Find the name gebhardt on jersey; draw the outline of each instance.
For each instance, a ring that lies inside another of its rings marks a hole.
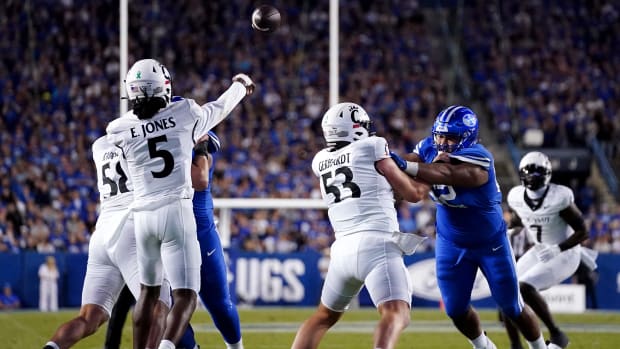
[[[319,162],[319,171],[321,172],[333,166],[341,165],[346,164],[350,164],[350,153],[346,153],[334,158],[332,158],[324,160]]]
[[[163,119],[150,121],[145,124],[139,125],[141,126],[141,136],[146,137],[147,135],[155,132],[172,128],[176,126],[176,122],[173,116]],[[131,127],[130,130],[132,138],[135,138],[140,136],[138,133],[137,135],[136,127]]]

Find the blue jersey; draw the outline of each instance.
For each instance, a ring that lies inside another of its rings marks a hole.
[[[477,165],[488,171],[488,182],[479,187],[468,188],[445,185],[432,185],[431,198],[437,203],[436,226],[438,236],[464,247],[478,247],[492,244],[506,234],[506,227],[501,206],[502,197],[500,188],[496,180],[494,165],[494,160],[490,152],[480,144],[476,144],[470,147],[459,150],[449,154],[452,161],[459,161]],[[428,137],[418,143],[413,152],[420,156],[423,162],[430,164],[439,153],[433,145],[433,137]]]
[[[216,228],[213,211],[214,207],[212,194],[211,191],[211,186],[214,170],[214,162],[215,164],[214,154],[209,154],[213,159],[212,166],[209,166],[209,174],[207,187],[204,191],[196,192],[195,191],[193,200],[194,206],[194,212],[199,226],[197,230],[199,241],[203,238],[213,235],[219,239]]]

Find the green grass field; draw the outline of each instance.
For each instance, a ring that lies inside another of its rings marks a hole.
[[[311,314],[314,308],[258,308],[254,309],[240,309],[244,341],[246,349],[281,349],[290,348],[296,330],[300,323]],[[41,348],[59,325],[77,314],[77,309],[51,313],[27,312],[0,313],[0,347],[10,349]],[[620,348],[620,313],[594,312],[580,315],[558,314],[556,319],[569,335],[571,339],[570,349],[588,349],[599,348],[615,349]],[[471,348],[468,342],[455,329],[444,313],[437,310],[424,310],[414,309],[411,323],[401,337],[397,349]],[[371,348],[373,327],[378,317],[375,309],[365,309],[348,311],[340,322],[324,338],[321,348],[346,349]],[[207,312],[200,309],[195,314],[192,322],[196,331],[197,338],[202,349],[224,348],[220,335],[214,328]],[[502,327],[496,320],[496,313],[492,311],[480,311],[484,327],[499,348],[508,348],[508,342]],[[80,342],[75,348],[88,349],[102,349],[105,328],[101,328],[96,334]],[[123,348],[131,348],[131,330],[128,320],[123,338]]]

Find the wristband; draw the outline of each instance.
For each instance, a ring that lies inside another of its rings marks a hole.
[[[418,173],[419,169],[419,165],[418,162],[412,162],[408,161],[406,162],[407,166],[405,170],[404,169],[405,172],[413,177],[416,177]]]

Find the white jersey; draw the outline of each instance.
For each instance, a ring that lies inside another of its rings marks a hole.
[[[511,209],[515,211],[528,231],[533,241],[540,243],[551,244],[557,244],[562,242],[573,233],[573,229],[560,217],[559,213],[568,207],[574,202],[574,198],[572,190],[565,186],[551,183],[541,205],[538,209],[534,210],[527,204],[524,198],[526,188],[521,185],[512,188],[508,194],[507,201]]]
[[[106,136],[102,136],[96,140],[92,145],[92,151],[97,173],[97,185],[100,197],[101,209],[102,212],[110,210],[123,210],[127,209],[133,200],[133,187],[131,181],[128,177],[127,164],[123,157],[121,149],[108,142]]]
[[[320,179],[320,185],[322,196],[328,207],[328,214],[337,239],[348,234],[366,231],[377,231],[393,233],[399,230],[394,203],[393,190],[385,177],[377,172],[374,162],[390,157],[386,140],[381,137],[373,136],[353,143],[334,151],[322,150],[315,155],[312,164],[312,170]]]
[[[148,207],[151,209],[159,207],[172,199],[186,198],[191,199],[193,195],[191,176],[191,164],[192,150],[197,140],[203,136],[227,116],[246,94],[246,88],[240,82],[234,82],[229,89],[216,100],[201,106],[191,99],[183,99],[172,103],[149,119],[141,120],[131,111],[110,123],[107,128],[108,140],[122,149],[128,163],[129,173],[133,183],[135,200],[132,208],[139,209]]]

